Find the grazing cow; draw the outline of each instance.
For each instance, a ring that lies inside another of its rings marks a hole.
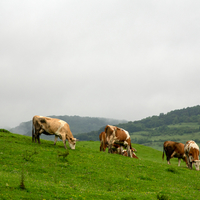
[[[178,158],[178,166],[180,166],[181,159],[183,159],[186,163],[187,166],[186,154],[185,156],[184,149],[184,144],[175,142],[173,141],[165,141],[163,145],[163,152],[162,159],[164,159],[164,152],[165,152],[167,159],[168,164],[172,164],[170,163],[170,159],[174,157]]]
[[[104,153],[107,147],[106,136],[105,132],[101,132],[99,136],[100,142],[101,142],[100,147],[100,151],[104,151]]]
[[[55,135],[54,145],[56,144],[58,136],[63,141],[65,149],[67,149],[66,144],[66,140],[68,140],[69,145],[71,149],[75,149],[76,141],[77,141],[76,138],[74,138],[72,134],[69,126],[65,121],[58,119],[40,116],[37,116],[37,115],[33,117],[32,124],[32,143],[35,139],[35,143],[37,139],[39,144],[40,142],[40,136],[42,133],[48,135]]]
[[[200,171],[199,170],[200,161],[199,158],[199,147],[194,141],[190,140],[188,141],[187,141],[184,147],[184,150],[187,157],[188,164],[188,168],[192,169],[192,167],[193,163],[194,163],[196,170]]]
[[[122,153],[123,146],[127,148],[128,156],[131,157],[132,157],[132,152],[131,154],[132,149],[131,144],[131,139],[129,134],[128,131],[125,130],[112,125],[108,125],[105,127],[106,139],[108,143],[108,152],[111,153],[112,153],[112,148],[115,143],[116,143],[120,144],[121,150]]]

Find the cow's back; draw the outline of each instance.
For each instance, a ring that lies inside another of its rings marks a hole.
[[[193,156],[194,160],[199,160],[199,148],[198,146],[194,141],[190,140],[188,141],[187,141],[184,148],[186,155],[190,156],[191,155]]]
[[[112,135],[114,130],[116,129],[116,127],[111,125],[108,125],[105,127],[105,131],[104,131],[106,135],[106,137],[108,137]]]
[[[117,128],[115,132],[115,135],[119,141],[125,141],[129,139],[130,137],[129,133],[126,131],[120,128]]]
[[[178,154],[183,155],[184,155],[184,144],[182,143],[175,143],[175,150]]]
[[[64,132],[66,128],[67,130],[68,128],[67,123],[65,121],[58,119],[46,117],[43,117],[39,118],[40,122],[41,125],[44,130],[50,134],[57,134],[59,132]]]

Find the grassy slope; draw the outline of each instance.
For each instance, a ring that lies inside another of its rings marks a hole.
[[[31,142],[31,137],[8,133],[0,133],[0,199],[156,199],[157,194],[163,194],[171,199],[198,199],[200,187],[198,183],[200,174],[195,170],[189,170],[182,161],[180,168],[176,159],[172,159],[172,166],[167,165],[166,160],[162,162],[162,152],[156,150],[145,146],[134,144],[133,145],[138,151],[137,155],[141,160],[128,158],[122,156],[99,152],[99,142],[77,142],[76,150],[69,150],[69,155],[66,159],[56,156],[61,152],[66,152],[63,146],[62,142],[58,142],[56,146],[52,146],[53,142],[43,140],[41,145],[36,144]],[[19,187],[21,178],[22,170],[24,168],[24,180],[25,188],[24,190]],[[28,155],[37,151],[37,154],[29,158]]]
[[[189,140],[193,140],[198,139],[198,141],[200,137],[199,124],[197,123],[182,123],[180,124],[168,125],[169,128],[194,128],[198,130],[198,131],[194,133],[190,133],[184,134],[183,135],[177,134],[172,130],[170,135],[166,134],[166,135],[153,136],[149,137],[148,134],[151,134],[147,131],[144,131],[134,132],[131,136],[132,141],[135,139],[133,138],[142,139],[142,138],[147,139],[153,141],[149,143],[144,143],[144,145],[154,148],[160,151],[162,151],[163,147],[163,141],[170,140],[183,143],[184,144]],[[159,143],[159,140],[163,140],[161,141]],[[145,134],[146,134],[146,136],[142,135]],[[200,146],[200,142],[198,145]]]

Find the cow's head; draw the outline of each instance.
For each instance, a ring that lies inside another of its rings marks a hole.
[[[75,138],[70,138],[68,141],[69,145],[71,149],[75,149],[75,147],[77,139]]]
[[[194,160],[193,162],[195,167],[198,172],[199,170],[200,160]]]

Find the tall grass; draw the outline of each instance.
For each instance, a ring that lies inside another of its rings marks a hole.
[[[105,152],[99,152],[99,142],[77,142],[76,149],[66,151],[63,146],[63,142],[58,142],[56,146],[53,145],[54,142],[42,140],[40,145],[32,142],[30,137],[23,136],[10,133],[0,132],[0,199],[80,199],[172,199],[199,199],[199,194],[200,188],[199,183],[199,172],[195,170],[189,170],[182,161],[181,167],[178,167],[178,162],[175,158],[171,160],[172,165],[168,166],[166,160],[162,162],[162,152],[156,150],[151,148],[136,144],[132,144],[138,151],[137,156],[141,159],[135,159]],[[20,187],[22,174],[23,172],[23,180],[24,188]]]

